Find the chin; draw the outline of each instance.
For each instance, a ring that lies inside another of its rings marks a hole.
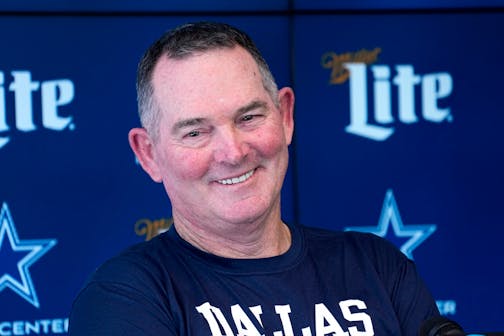
[[[221,218],[226,222],[239,224],[244,223],[251,223],[261,219],[263,217],[264,217],[270,207],[263,206],[259,206],[258,202],[256,202],[255,206],[251,207],[241,207],[236,204],[233,208],[223,212]]]
[[[256,220],[261,217],[261,215],[256,213],[241,213],[237,214],[227,214],[221,218],[225,221],[229,223],[240,224],[250,223],[255,221]]]

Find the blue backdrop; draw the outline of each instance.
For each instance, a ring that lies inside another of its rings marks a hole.
[[[284,220],[339,230],[370,231],[390,239],[407,255],[414,259],[438,302],[440,310],[472,332],[504,330],[501,305],[504,299],[501,280],[504,276],[499,246],[504,230],[501,208],[504,164],[502,99],[504,11],[502,3],[469,1],[428,4],[420,1],[402,8],[392,2],[356,5],[351,1],[342,1],[337,4],[321,1],[253,1],[231,2],[222,0],[198,5],[195,1],[158,3],[153,1],[116,3],[104,2],[23,1],[7,1],[0,6],[0,28],[2,32],[0,70],[0,335],[66,335],[67,319],[73,298],[95,267],[129,245],[147,239],[170,224],[171,210],[162,186],[152,182],[135,161],[127,141],[127,130],[138,125],[134,84],[136,65],[142,53],[162,32],[181,23],[205,19],[229,22],[249,32],[265,55],[280,86],[293,85],[297,96],[295,141],[291,148],[291,164],[283,192]]]

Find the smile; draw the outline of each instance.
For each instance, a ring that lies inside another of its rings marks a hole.
[[[236,184],[241,183],[249,179],[253,174],[255,170],[252,170],[240,176],[232,178],[220,180],[217,180],[218,183],[226,185]]]

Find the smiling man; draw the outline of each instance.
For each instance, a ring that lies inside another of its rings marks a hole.
[[[294,95],[290,88],[285,88],[276,93],[272,83],[265,83],[272,87],[270,95],[265,88],[259,68],[251,55],[243,48],[237,46],[196,53],[190,57],[176,58],[161,57],[154,67],[152,75],[153,101],[159,114],[158,130],[136,128],[130,131],[130,143],[142,166],[156,182],[162,182],[171,201],[173,216],[177,231],[183,239],[205,251],[221,256],[242,258],[255,257],[268,257],[285,252],[289,246],[289,231],[280,218],[280,193],[288,161],[288,145],[292,140]],[[155,139],[152,132],[159,132]]]
[[[248,36],[230,25],[204,22],[180,26],[164,35],[150,47],[139,64],[137,83],[141,128],[133,128],[129,134],[130,144],[143,168],[155,182],[163,183],[171,202],[174,224],[168,232],[128,249],[99,268],[75,300],[70,320],[70,335],[227,335],[312,336],[337,335],[416,335],[422,321],[438,314],[435,303],[416,271],[413,263],[383,239],[367,234],[334,232],[285,223],[281,219],[280,193],[288,163],[288,148],[293,136],[294,92],[289,88],[278,89],[264,59]]]

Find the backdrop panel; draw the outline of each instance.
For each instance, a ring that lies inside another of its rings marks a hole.
[[[295,22],[295,80],[297,96],[296,121],[296,175],[299,221],[305,224],[336,229],[374,232],[394,241],[406,255],[414,259],[436,298],[442,312],[472,330],[504,330],[501,305],[504,300],[501,242],[504,231],[502,209],[504,154],[501,129],[503,124],[501,79],[504,75],[501,59],[503,51],[504,14],[480,13],[476,14],[427,14],[297,16]]]
[[[205,19],[201,17],[154,18],[114,17],[1,17],[0,30],[7,32],[2,40],[3,51],[0,55],[0,159],[2,163],[0,178],[0,307],[0,335],[19,335],[27,330],[39,330],[31,334],[64,334],[71,302],[89,274],[101,263],[127,246],[141,241],[170,224],[171,210],[162,186],[151,181],[136,163],[127,141],[128,129],[138,126],[135,89],[136,65],[142,53],[162,32],[183,22]],[[264,18],[243,16],[238,18],[211,18],[231,23],[249,31],[270,62],[280,84],[285,85],[289,79],[287,18],[270,16]],[[287,203],[292,202],[292,187],[287,183],[284,197]],[[287,206],[284,215],[287,221],[293,221],[292,206]]]
[[[217,0],[207,1],[195,0],[173,1],[143,0],[144,1],[130,0],[115,1],[111,0],[76,0],[72,1],[62,0],[3,0],[0,4],[0,11],[10,11],[22,13],[31,12],[63,12],[68,13],[95,12],[99,13],[108,12],[118,12],[122,13],[137,12],[151,12],[155,13],[164,12],[205,12],[210,13],[215,12],[258,11],[270,11],[287,10],[289,1],[287,0],[242,0],[238,1],[230,0]]]
[[[408,1],[388,0],[363,0],[359,1],[349,0],[341,0],[337,1],[329,0],[293,0],[294,8],[305,10],[329,10],[333,9],[340,10],[350,10],[399,9],[443,9],[482,8],[497,7],[502,8],[504,5],[504,0],[412,0]]]

